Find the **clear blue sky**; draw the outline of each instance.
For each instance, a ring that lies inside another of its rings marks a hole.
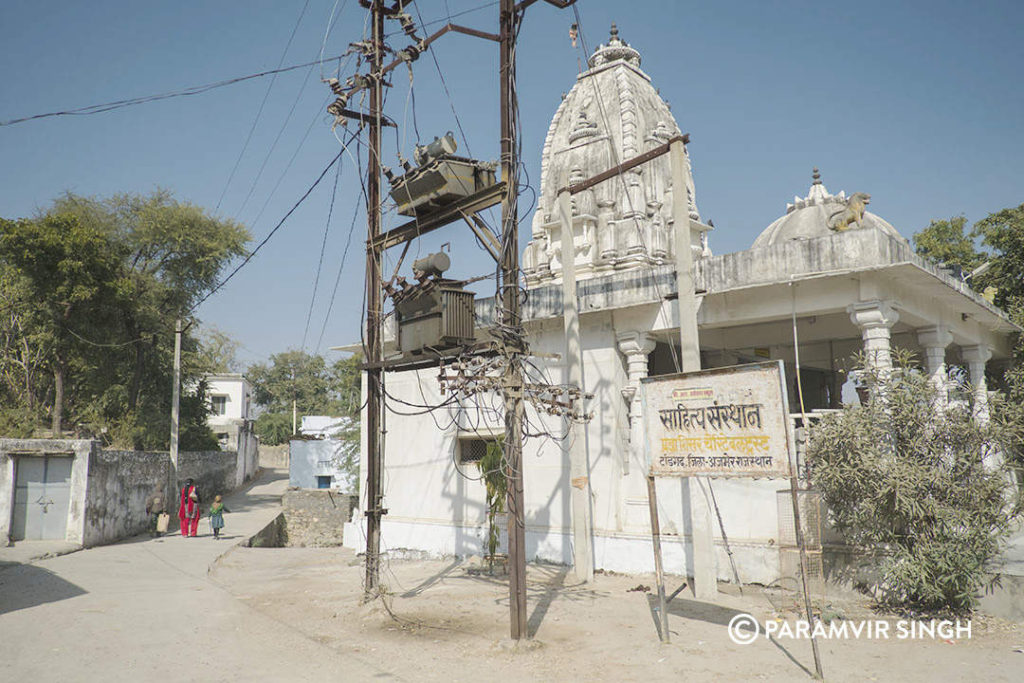
[[[990,212],[1024,203],[1024,4],[1013,0],[970,3],[933,0],[846,3],[738,1],[711,2],[579,0],[583,31],[590,49],[606,39],[611,20],[643,57],[642,67],[669,102],[682,129],[690,134],[699,207],[717,225],[710,244],[716,253],[742,250],[809,185],[812,165],[820,167],[828,189],[871,192],[873,209],[909,237],[932,219],[964,214],[973,222]],[[319,66],[279,75],[268,94],[269,77],[200,94],[91,116],[50,118],[0,129],[0,216],[28,216],[66,190],[88,195],[169,188],[177,197],[214,210],[223,192],[219,214],[245,221],[257,242],[276,224],[339,149],[323,109],[328,93]],[[5,0],[0,6],[0,120],[167,91],[276,68],[305,1],[223,0],[211,2]],[[242,342],[244,364],[302,344],[331,197],[332,175],[328,177],[252,262],[198,312],[203,323],[217,326]],[[571,88],[582,49],[573,50],[566,35],[574,13],[539,2],[528,11],[519,46],[519,76],[524,159],[530,178],[538,180],[541,144],[561,94]],[[365,221],[360,211],[330,318],[326,312],[359,195],[353,161],[345,155],[306,346],[313,351],[327,320],[320,350],[359,339]],[[494,44],[451,34],[434,45],[456,110],[475,157],[497,158],[497,52]],[[415,65],[415,108],[408,104],[408,75],[396,70],[386,112],[401,123],[406,155],[416,140],[413,119],[424,139],[458,128],[433,61],[426,53]],[[365,13],[354,0],[310,0],[283,62],[287,66],[341,53],[363,33]],[[456,226],[412,249],[423,254],[450,240],[455,276],[481,275],[492,269],[467,232]],[[496,30],[497,3],[421,0],[415,3],[427,23],[476,7],[455,21],[485,30]],[[266,104],[231,183],[227,184],[265,94]],[[336,6],[339,16],[324,45],[329,16]],[[384,149],[393,156],[397,141],[389,132]],[[530,215],[525,215],[521,239],[528,239]],[[391,40],[397,49],[407,42],[398,34]],[[323,65],[329,75],[339,62]],[[489,295],[486,281],[476,291]]]

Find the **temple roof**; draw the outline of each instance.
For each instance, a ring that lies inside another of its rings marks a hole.
[[[662,144],[681,132],[669,106],[651,83],[650,77],[640,69],[641,53],[622,39],[613,23],[608,41],[598,46],[587,61],[589,69],[579,74],[571,90],[564,96],[551,121],[542,152],[540,192],[532,224],[532,241],[524,260],[528,276],[560,270],[558,247],[551,241],[558,236],[557,191],[566,184],[581,181]],[[577,275],[585,277],[590,269],[639,267],[645,263],[662,263],[671,256],[672,193],[671,170],[667,154],[573,197],[574,215],[595,217],[595,226],[585,228],[589,236],[580,238]],[[700,222],[692,182],[688,188],[690,218]],[[589,251],[593,241],[598,252]]]
[[[812,183],[806,198],[794,197],[793,203],[787,203],[785,215],[772,222],[754,241],[752,248],[766,247],[789,240],[802,240],[836,234],[836,229],[829,226],[835,222],[835,217],[845,211],[850,198],[842,191],[835,195],[831,194],[823,184],[818,169],[813,168]],[[848,229],[874,229],[906,241],[892,225],[874,213],[865,211],[860,221],[850,225]]]

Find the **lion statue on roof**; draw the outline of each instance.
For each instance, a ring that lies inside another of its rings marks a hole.
[[[830,229],[837,232],[842,232],[849,229],[854,225],[860,226],[866,209],[866,205],[870,203],[871,194],[860,192],[856,192],[847,199],[845,207],[833,213],[829,216],[827,224]]]

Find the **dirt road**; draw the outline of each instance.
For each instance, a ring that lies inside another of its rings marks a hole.
[[[726,585],[714,604],[694,601],[685,590],[670,605],[671,644],[658,641],[649,576],[598,575],[592,584],[576,585],[566,567],[531,565],[528,570],[530,643],[515,648],[508,640],[508,596],[505,578],[480,572],[474,563],[451,561],[391,561],[384,564],[385,599],[362,605],[360,560],[345,549],[251,548],[233,546],[265,526],[278,512],[284,474],[273,471],[247,491],[228,500],[227,540],[216,541],[209,535],[196,539],[139,537],[128,542],[0,569],[0,681],[15,681],[316,681],[362,680],[455,681],[808,681],[814,665],[808,640],[760,637],[747,646],[731,641],[727,624],[738,614],[750,613],[762,624],[796,621],[795,600],[787,594],[748,587],[743,594]],[[821,642],[827,681],[1018,681],[1024,666],[1024,631],[1001,620],[976,618],[970,637],[848,638]],[[858,595],[829,596],[837,623],[879,618]]]
[[[9,681],[291,681],[337,681],[344,671],[359,679],[368,679],[385,672],[385,667],[327,648],[305,634],[246,604],[209,574],[210,566],[236,543],[264,527],[280,510],[280,496],[286,483],[282,471],[269,471],[246,491],[227,499],[226,539],[214,540],[204,518],[198,538],[182,538],[176,534],[156,540],[143,535],[128,541],[0,570],[0,680]]]

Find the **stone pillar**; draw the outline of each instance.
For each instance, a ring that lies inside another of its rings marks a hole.
[[[988,394],[985,376],[985,365],[992,355],[991,349],[985,344],[977,344],[977,345],[961,347],[962,359],[968,366],[969,374],[974,396],[974,416],[980,422],[987,422],[989,418]]]
[[[622,395],[629,403],[630,436],[631,448],[635,453],[639,451],[641,438],[641,399],[639,391],[640,380],[648,376],[648,356],[655,347],[655,343],[646,332],[632,331],[617,334],[618,349],[626,356],[628,381],[626,386],[622,390]]]
[[[947,402],[948,395],[947,378],[945,359],[945,349],[952,341],[952,333],[944,326],[934,326],[917,329],[917,339],[924,352],[925,367],[930,379],[936,390],[939,405],[944,406]]]
[[[847,309],[852,322],[860,329],[864,343],[864,350],[869,364],[878,369],[883,370],[891,369],[892,365],[890,342],[891,338],[891,328],[899,320],[899,313],[887,302],[879,301],[851,304]]]

